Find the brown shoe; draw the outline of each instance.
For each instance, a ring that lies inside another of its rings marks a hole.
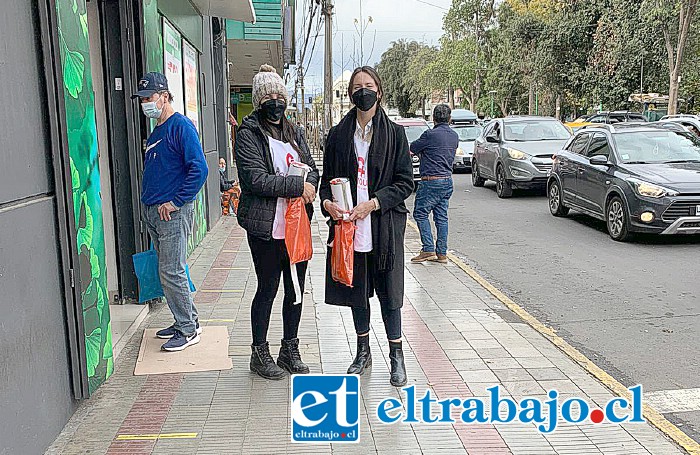
[[[430,260],[436,260],[437,258],[436,254],[433,252],[423,252],[421,251],[418,255],[412,258],[411,261],[413,263],[421,263]]]
[[[435,258],[429,259],[430,261],[437,262],[442,264],[446,264],[448,263],[448,259],[446,255],[438,254],[437,254]]]

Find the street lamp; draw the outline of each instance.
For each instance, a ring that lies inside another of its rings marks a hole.
[[[494,96],[497,92],[494,90],[489,91],[489,93],[491,97],[491,113],[490,115],[493,120],[494,114]]]

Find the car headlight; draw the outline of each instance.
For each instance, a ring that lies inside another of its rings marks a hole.
[[[508,148],[507,151],[510,158],[518,160],[523,160],[528,159],[529,155],[521,151],[516,149]]]
[[[456,151],[456,155],[459,156],[464,156],[464,152],[459,146]]]
[[[667,196],[675,196],[679,194],[679,193],[673,190],[654,184],[633,178],[627,179],[638,194],[645,197],[660,198]]]

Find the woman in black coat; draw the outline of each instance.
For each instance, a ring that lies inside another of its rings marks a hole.
[[[246,230],[258,284],[251,308],[251,320],[253,341],[250,370],[267,379],[283,379],[286,375],[285,370],[293,374],[309,373],[309,368],[301,360],[297,334],[302,312],[302,303],[294,304],[301,296],[295,295],[289,258],[285,243],[285,213],[288,199],[301,197],[306,204],[307,212],[311,217],[319,175],[301,130],[293,125],[284,116],[288,94],[283,81],[271,66],[263,65],[253,80],[252,96],[256,110],[244,119],[237,134],[235,149],[241,192],[238,213],[239,224]],[[284,296],[282,314],[284,333],[277,362],[272,359],[267,338],[271,312],[281,276],[284,282]],[[311,170],[305,181],[299,176],[287,175],[291,161],[300,161],[310,166]],[[295,264],[302,296],[307,262]]]
[[[357,339],[357,354],[347,374],[362,374],[372,363],[369,345],[370,312],[369,299],[376,293],[380,302],[382,316],[390,347],[391,373],[391,385],[404,386],[407,380],[402,350],[401,331],[401,311],[404,293],[404,237],[408,210],[404,202],[413,192],[412,166],[407,139],[403,128],[390,121],[379,103],[383,94],[379,76],[373,68],[365,66],[356,69],[350,78],[348,93],[355,106],[329,133],[325,150],[323,174],[319,191],[324,215],[330,217],[325,294],[326,304],[351,306]],[[330,185],[330,180],[340,177],[348,178],[351,185],[354,208],[348,217],[355,222],[353,286],[349,287],[332,279],[331,268],[331,247],[333,240],[335,222],[343,217],[343,211],[333,200]]]

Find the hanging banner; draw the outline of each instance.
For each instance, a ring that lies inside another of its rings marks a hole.
[[[184,107],[182,55],[182,41],[180,33],[163,17],[163,34],[164,56],[164,65],[165,75],[168,81],[169,90],[173,95],[174,99],[172,103],[174,110],[184,115],[185,113]]]
[[[198,88],[198,75],[197,52],[188,42],[183,40],[182,42],[183,50],[184,75],[185,89],[184,98],[186,115],[194,124],[199,132],[199,111]]]

